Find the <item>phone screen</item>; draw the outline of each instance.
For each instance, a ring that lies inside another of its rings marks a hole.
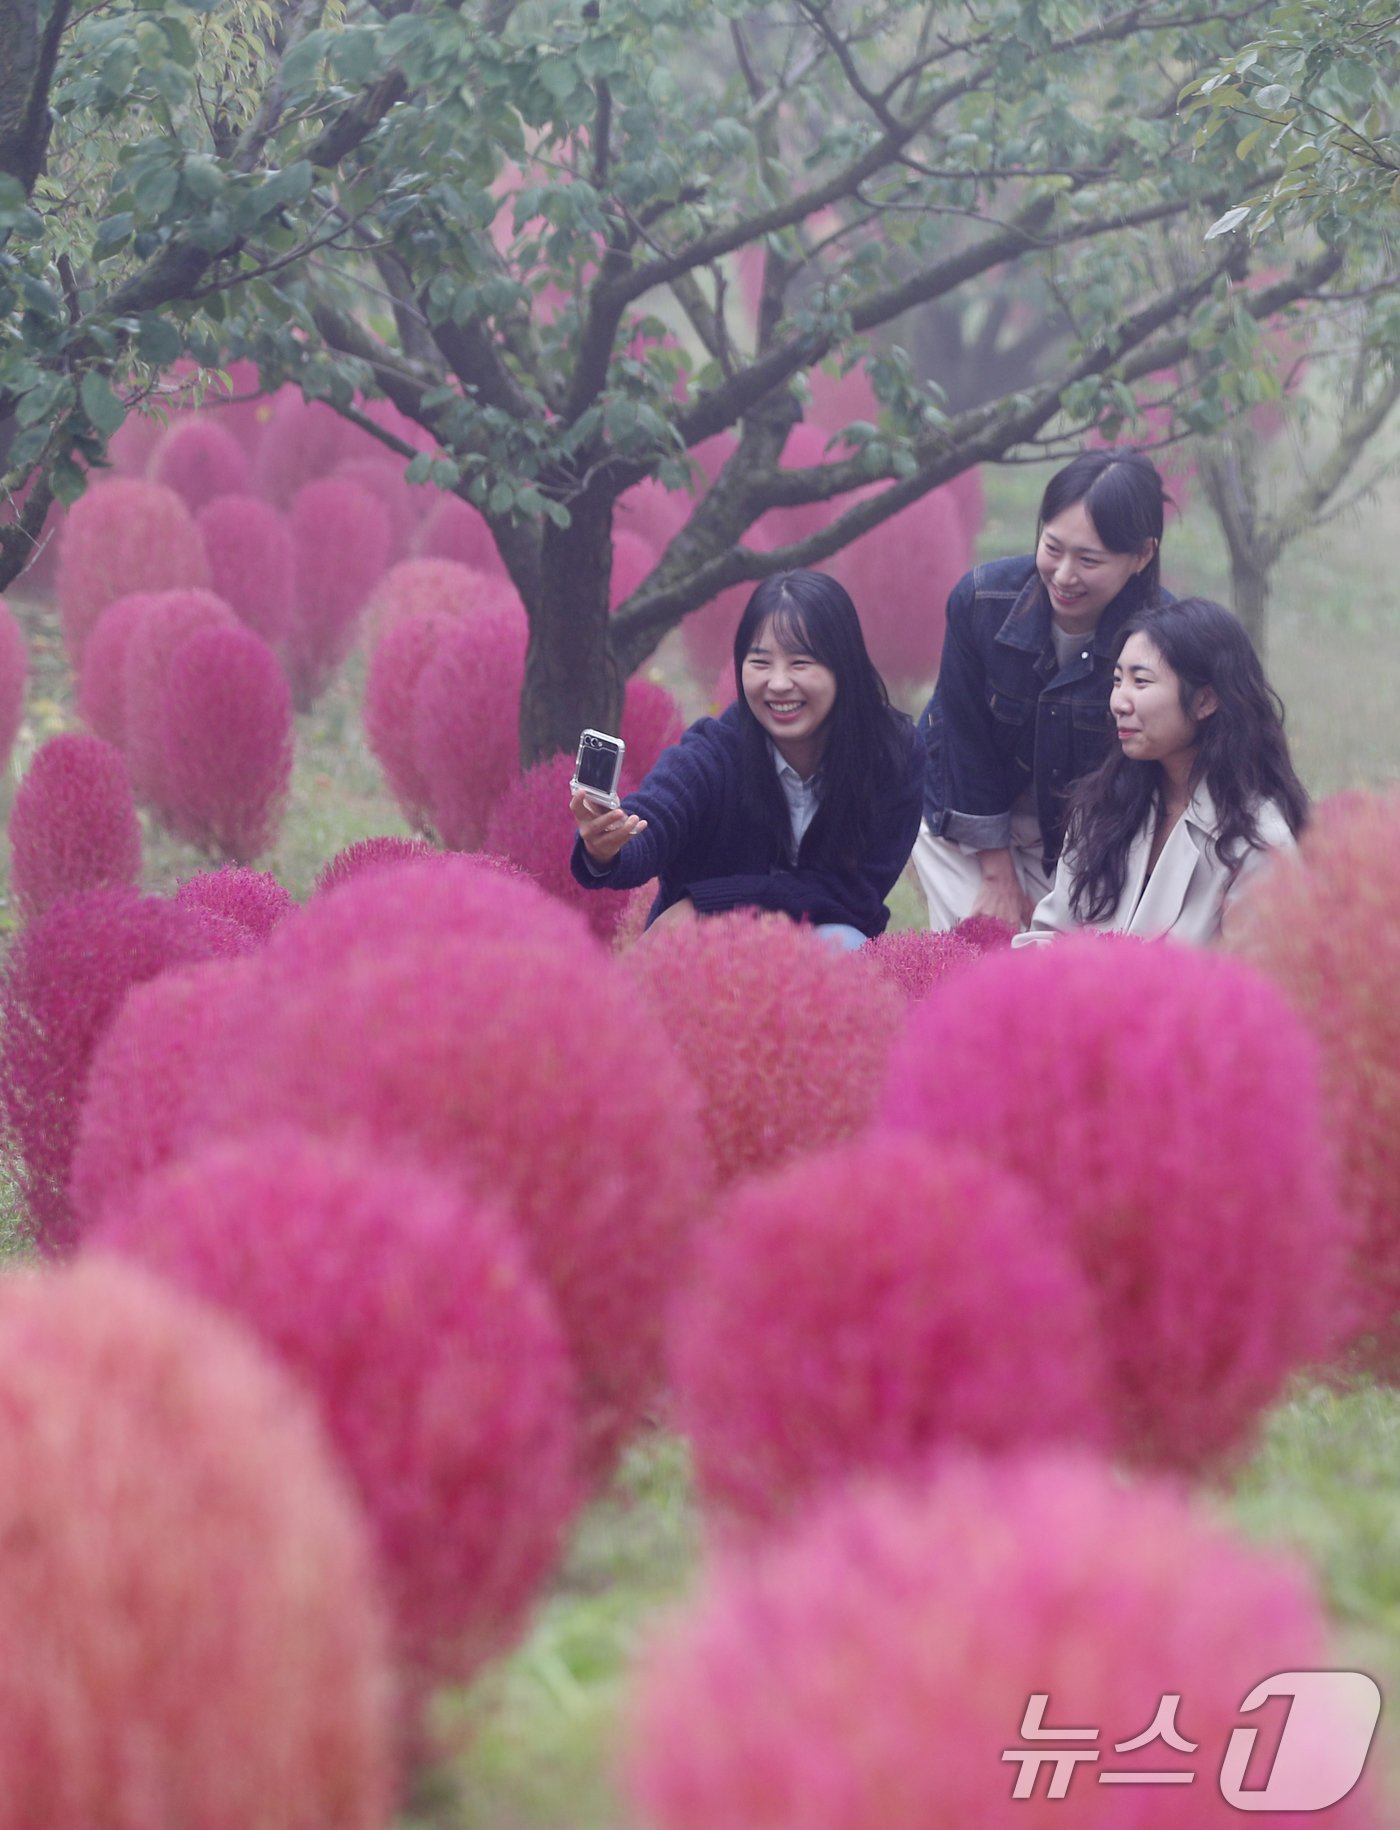
[[[582,788],[596,789],[609,794],[613,792],[617,754],[615,750],[586,742],[581,748],[577,759],[576,778]]]

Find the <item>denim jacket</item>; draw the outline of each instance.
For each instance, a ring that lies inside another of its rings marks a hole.
[[[1029,787],[1043,838],[1045,868],[1052,869],[1062,846],[1066,795],[1071,784],[1105,759],[1112,735],[1108,711],[1115,645],[1123,624],[1144,602],[1143,587],[1135,577],[1105,609],[1094,632],[1066,665],[1060,667],[1053,642],[1051,609],[1031,555],[981,564],[961,579],[948,599],[945,639],[936,689],[918,724],[926,746],[925,818],[932,833],[982,851],[1009,846],[1012,806]]]

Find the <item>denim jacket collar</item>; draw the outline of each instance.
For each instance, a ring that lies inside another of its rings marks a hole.
[[[1033,569],[994,638],[998,642],[1036,657],[1034,670],[1045,681],[1060,677],[1067,681],[1089,673],[1092,667],[1087,658],[1070,662],[1061,670],[1051,634],[1052,615],[1039,573]],[[1123,616],[1112,614],[1122,601],[1121,593],[1101,615],[1092,633],[1085,637],[1086,648],[1095,656],[1110,658]]]

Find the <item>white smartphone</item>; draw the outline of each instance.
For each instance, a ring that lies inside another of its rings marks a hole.
[[[579,742],[575,771],[570,786],[571,795],[583,790],[591,801],[602,807],[616,808],[621,804],[617,792],[625,750],[623,739],[591,729],[584,729]]]

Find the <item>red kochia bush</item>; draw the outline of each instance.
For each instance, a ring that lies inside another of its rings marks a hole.
[[[173,809],[166,704],[167,689],[174,656],[194,635],[212,629],[237,629],[239,624],[226,603],[209,591],[167,591],[147,598],[125,635],[123,663],[124,699],[124,751],[136,799],[167,819]]]
[[[125,753],[127,720],[126,657],[135,632],[150,612],[150,606],[163,600],[163,593],[137,592],[115,600],[102,611],[88,637],[77,673],[77,710],[84,721],[95,734]]]
[[[294,567],[292,540],[287,518],[276,508],[254,496],[230,494],[207,503],[196,519],[206,550],[212,591],[225,600],[240,620],[275,649],[285,642],[291,622]]]
[[[366,610],[366,624],[376,638],[393,629],[404,618],[436,613],[452,619],[470,615],[483,608],[498,608],[504,604],[520,608],[518,595],[507,577],[449,559],[420,557],[399,562],[388,569],[376,586]]]
[[[171,659],[162,706],[166,744],[165,769],[170,824],[177,833],[214,854],[246,863],[267,849],[276,838],[291,779],[294,743],[291,691],[273,653],[250,629],[240,628],[202,630],[183,644]]]
[[[392,835],[382,835],[355,842],[339,851],[318,873],[315,883],[315,893],[319,895],[334,890],[355,879],[365,872],[400,863],[430,861],[448,856],[425,840]]]
[[[169,968],[217,956],[224,948],[203,914],[123,887],[108,887],[63,898],[21,935],[9,954],[0,986],[0,1016],[3,1020],[3,1056],[0,1060],[0,1104],[9,1138],[20,1159],[20,1181],[33,1230],[48,1249],[60,1248],[71,1234],[72,1218],[65,1192],[77,1123],[93,1050],[130,988]]]
[[[1301,863],[1280,865],[1254,887],[1231,930],[1230,947],[1273,979],[1319,1041],[1329,1132],[1337,1144],[1342,1201],[1360,1225],[1356,1269],[1357,1332],[1365,1338],[1366,1362],[1393,1382],[1400,1377],[1400,938],[1394,916],[1400,894],[1400,793],[1351,794],[1321,803],[1306,836]]]
[[[687,1611],[647,1648],[626,1734],[631,1795],[641,1818],[657,1830],[763,1825],[763,1830],[982,1830],[1020,1823],[1074,1830],[1226,1830],[1240,1818],[1217,1787],[1222,1756],[1246,1696],[1269,1674],[1334,1665],[1322,1608],[1295,1559],[1235,1540],[1171,1484],[1124,1485],[1096,1459],[1047,1456],[951,1464],[934,1483],[853,1486],[758,1554],[715,1567]],[[1020,1770],[1005,1750],[1058,1748],[1098,1752],[1098,1761],[1075,1767],[1065,1796],[1047,1804],[1048,1772],[1036,1775],[1033,1800],[1011,1801]],[[1116,1747],[1145,1735],[1167,1690],[1179,1694],[1175,1732],[1200,1750],[1191,1756],[1157,1740],[1120,1754]],[[1377,1821],[1367,1781],[1323,1819],[1331,1830],[1369,1830]],[[1030,1697],[1040,1694],[1045,1722],[1094,1731],[1094,1739],[1067,1742],[1047,1726],[1038,1744],[1021,1733]],[[1194,1784],[1096,1784],[1100,1772],[1194,1772]],[[1350,1758],[1321,1738],[1308,1768],[1321,1782]]]
[[[447,871],[404,866],[373,875],[315,903],[276,934],[258,964],[256,994],[212,1074],[191,1089],[190,1137],[242,1134],[251,1127],[282,1121],[365,1142],[375,1151],[411,1150],[450,1174],[473,1199],[481,1192],[501,1198],[524,1230],[534,1267],[553,1295],[580,1374],[589,1470],[600,1473],[655,1390],[660,1361],[662,1303],[671,1288],[688,1224],[706,1200],[708,1177],[693,1088],[624,975],[600,950],[582,953],[573,918],[559,910],[575,936],[566,942],[523,920],[512,929],[509,910],[541,899],[529,885],[501,880],[500,935],[426,922],[370,949],[348,937],[349,920],[390,886],[398,896],[411,875],[442,897]],[[315,943],[322,923],[346,938],[322,952]],[[607,1123],[599,1124],[599,1088],[606,1088]]]
[[[899,995],[853,958],[785,918],[742,911],[658,929],[624,959],[681,1059],[703,1090],[705,1130],[721,1182],[777,1167],[791,1158],[848,1137],[862,1128],[874,1108],[903,1007]]]
[[[995,954],[951,979],[913,1013],[891,1063],[883,1114],[891,1125],[974,1149],[1030,1181],[1091,1282],[1108,1355],[1115,1449],[1136,1463],[1195,1469],[1239,1445],[1292,1370],[1329,1351],[1339,1325],[1348,1233],[1337,1206],[1319,1114],[1315,1050],[1274,986],[1238,962],[1201,951],[1096,936],[1062,941],[1031,956]]]
[[[23,919],[31,923],[60,897],[110,884],[136,885],[141,871],[141,833],[125,765],[119,751],[99,738],[81,733],[65,733],[49,739],[38,749],[17,792],[9,824],[12,887]]]
[[[130,593],[204,587],[207,582],[207,564],[198,529],[180,497],[160,483],[118,477],[86,492],[71,509],[64,524],[58,570],[58,599],[61,624],[70,661],[77,667],[91,628],[108,604]]]
[[[250,1830],[383,1830],[392,1812],[391,1693],[384,1618],[363,1523],[304,1394],[230,1322],[119,1263],[87,1263],[67,1272],[0,1282],[0,1540],[0,1644],[0,1830]]]
[[[266,941],[281,921],[296,908],[292,895],[271,874],[232,865],[200,873],[179,884],[174,899],[180,906],[203,909],[238,922],[260,941]]]
[[[194,1073],[211,1071],[212,1056],[220,1048],[230,1012],[241,1005],[247,957],[210,959],[187,969],[169,970],[131,988],[91,1053],[72,1152],[68,1191],[75,1230],[90,1227],[108,1206],[120,1202],[146,1175],[172,1157]]]
[[[611,942],[626,904],[623,897],[589,892],[573,879],[569,860],[577,827],[569,810],[569,788],[575,758],[558,754],[517,777],[497,801],[486,829],[485,851],[501,857],[522,869],[544,891],[577,909],[600,941]]]
[[[510,1638],[559,1551],[560,1534],[579,1496],[574,1375],[551,1304],[526,1264],[524,1248],[507,1216],[488,1202],[465,1202],[449,1181],[411,1162],[380,1161],[358,1148],[290,1131],[269,1131],[211,1147],[151,1175],[126,1202],[109,1208],[90,1249],[117,1252],[239,1318],[309,1386],[371,1520],[404,1661],[424,1680],[463,1679]]]
[[[293,499],[290,518],[294,557],[293,611],[286,641],[287,669],[297,709],[306,711],[323,691],[353,646],[364,605],[388,561],[390,529],[387,513],[374,497],[357,484],[333,478],[306,484]]]
[[[862,958],[912,1002],[922,1000],[945,976],[980,956],[956,931],[905,930],[897,933],[888,932],[869,941],[862,951]]]
[[[405,613],[389,625],[375,643],[369,659],[362,711],[366,740],[384,772],[386,782],[408,824],[419,832],[432,825],[432,791],[418,762],[415,735],[415,694],[424,671],[434,664],[437,653],[456,627],[456,619],[442,610]]]
[[[1097,1443],[1106,1435],[1101,1355],[1087,1285],[1029,1189],[1000,1169],[953,1148],[939,1151],[919,1139],[886,1134],[821,1151],[734,1191],[701,1239],[676,1319],[671,1354],[682,1426],[694,1444],[701,1494],[725,1525],[770,1526],[801,1510],[813,1494],[863,1469],[917,1468],[948,1443],[990,1450],[1061,1440]]]
[[[471,851],[481,846],[494,806],[519,773],[519,708],[528,631],[524,612],[516,609],[479,610],[442,638],[418,674],[414,690],[413,753],[416,769],[428,792],[430,817],[438,837],[450,848]]]
[[[663,750],[679,741],[684,728],[680,709],[673,695],[657,682],[635,677],[626,684],[620,735],[626,745],[620,791],[625,794],[635,788],[654,765]]]
[[[212,416],[192,415],[173,423],[162,435],[151,456],[148,471],[149,478],[174,490],[194,515],[218,497],[247,494],[251,484],[251,469],[248,457],[234,434]]]
[[[8,762],[23,716],[28,667],[26,643],[20,625],[4,600],[0,597],[0,769]]]

